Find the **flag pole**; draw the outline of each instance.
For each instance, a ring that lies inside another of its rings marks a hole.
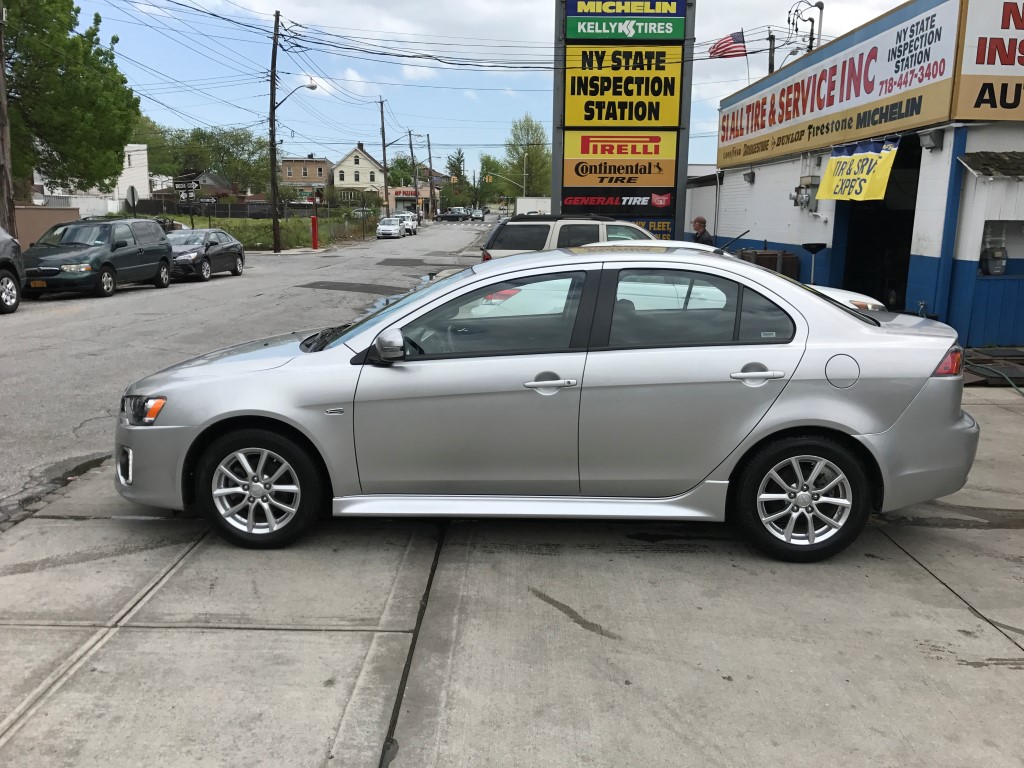
[[[749,54],[746,48],[745,33],[742,27],[741,30],[741,36],[743,40],[744,52],[744,56],[746,64],[747,71],[748,87],[751,83],[750,71],[749,64]]]

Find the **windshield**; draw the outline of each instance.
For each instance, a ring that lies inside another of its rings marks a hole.
[[[110,224],[83,223],[77,223],[57,225],[49,230],[37,240],[37,244],[57,246],[82,245],[100,245],[108,242],[110,231]]]
[[[205,234],[201,232],[185,231],[175,231],[167,234],[167,239],[173,245],[202,245],[204,240]]]
[[[406,307],[409,303],[433,294],[441,292],[451,285],[472,274],[472,268],[468,268],[450,276],[425,284],[421,287],[407,294],[393,303],[388,304],[356,321],[345,329],[345,333],[330,342],[325,348],[329,349],[345,343],[363,331],[368,324],[380,320],[397,313]]]
[[[394,218],[384,218],[380,223],[381,226],[398,226],[398,220]]]

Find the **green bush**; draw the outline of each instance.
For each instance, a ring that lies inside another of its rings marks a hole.
[[[209,218],[205,216],[195,216],[195,225],[200,228],[211,227],[222,229],[238,239],[246,250],[273,250],[272,219]],[[364,238],[364,229],[359,221],[346,221],[333,217],[319,219],[319,243],[321,247],[333,242]],[[291,218],[280,221],[282,249],[307,248],[312,246],[310,220],[306,218]],[[365,225],[365,237],[375,235],[375,221],[367,221]],[[189,224],[189,215],[171,215],[170,218]]]

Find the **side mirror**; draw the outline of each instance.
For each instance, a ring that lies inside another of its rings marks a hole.
[[[373,343],[371,357],[379,363],[388,364],[405,359],[404,337],[400,329],[387,329],[376,337]]]
[[[30,249],[32,247],[34,247],[35,243],[36,242],[31,242],[29,245]]]
[[[113,249],[116,250],[127,247],[128,245],[127,241],[123,240],[118,240],[114,241],[113,245]]]

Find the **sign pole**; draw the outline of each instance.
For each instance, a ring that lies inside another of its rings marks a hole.
[[[556,2],[555,7],[555,41],[554,58],[555,66],[553,95],[552,128],[552,156],[551,181],[552,197],[550,210],[553,215],[562,214],[563,186],[563,170],[565,111],[564,107],[566,70],[566,51],[565,34],[567,19],[565,2]],[[524,179],[524,197],[526,196]]]
[[[685,35],[683,49],[683,76],[676,172],[676,192],[674,204],[675,236],[677,240],[682,240],[687,225],[686,210],[686,192],[688,176],[688,155],[691,113],[692,74],[694,54],[696,6],[696,0],[688,0],[686,8]],[[715,223],[716,228],[718,223],[716,218]]]

